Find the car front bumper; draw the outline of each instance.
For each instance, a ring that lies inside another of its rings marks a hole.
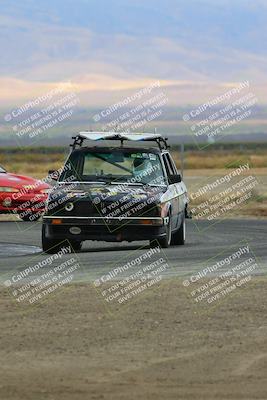
[[[154,217],[149,217],[115,218],[91,217],[62,217],[44,216],[43,221],[46,231],[46,237],[50,239],[65,239],[81,241],[88,240],[113,241],[124,241],[149,240],[162,237],[166,235],[166,231],[165,226],[168,222],[168,218]]]
[[[16,197],[17,193],[12,193],[4,192],[6,193],[0,192],[0,213],[12,213],[17,214],[23,213],[28,211],[34,213],[43,213],[45,210],[45,206],[47,199],[47,194],[39,194],[33,193],[20,195],[19,197]]]

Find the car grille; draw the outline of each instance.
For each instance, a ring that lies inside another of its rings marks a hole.
[[[81,217],[122,217],[145,216],[153,217],[159,215],[157,207],[154,205],[145,204],[141,202],[137,202],[129,207],[128,208],[126,204],[124,208],[121,206],[113,207],[114,202],[110,202],[106,201],[96,205],[90,201],[78,200],[73,202],[74,206],[73,210],[69,212],[65,208],[66,203],[50,211],[48,215],[53,215]]]

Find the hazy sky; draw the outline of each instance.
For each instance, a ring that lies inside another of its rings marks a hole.
[[[244,80],[249,80],[260,98],[260,102],[265,102],[265,89],[267,66],[267,1],[261,0],[87,0],[16,0],[1,0],[0,30],[1,60],[0,68],[1,104],[14,103],[42,93],[63,81],[72,81],[77,92],[81,92],[83,101],[88,104],[99,103],[107,103],[112,97],[118,98],[122,92],[141,87],[152,81],[157,80],[171,89],[173,103],[193,103],[200,100],[204,93],[216,93],[222,87],[227,87]]]

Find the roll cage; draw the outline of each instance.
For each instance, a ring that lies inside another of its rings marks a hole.
[[[80,133],[77,135],[72,137],[72,142],[70,146],[73,152],[76,148],[81,148],[86,140],[96,141],[107,140],[116,141],[120,142],[121,147],[123,147],[125,141],[144,142],[155,142],[160,150],[166,150],[170,148],[167,142],[168,138],[163,138],[160,134],[146,133],[128,133],[106,132],[93,132],[85,131]]]

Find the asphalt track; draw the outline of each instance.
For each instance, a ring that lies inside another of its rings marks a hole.
[[[245,243],[248,243],[255,256],[261,268],[256,270],[255,274],[265,274],[267,266],[267,221],[252,219],[236,219],[234,220],[225,220],[216,222],[187,220],[187,238],[186,245],[173,247],[163,250],[170,267],[163,273],[164,277],[177,276],[188,276],[204,268],[211,258],[222,259],[233,245],[232,252]],[[41,251],[41,223],[19,222],[10,222],[0,221],[0,283],[6,280],[7,276],[26,267],[46,258]],[[82,250],[77,255],[82,268],[76,276],[77,281],[93,281],[101,275],[107,273],[120,259],[135,258],[145,250],[139,248],[148,244],[146,242],[120,243],[92,242],[93,241],[84,242]]]

